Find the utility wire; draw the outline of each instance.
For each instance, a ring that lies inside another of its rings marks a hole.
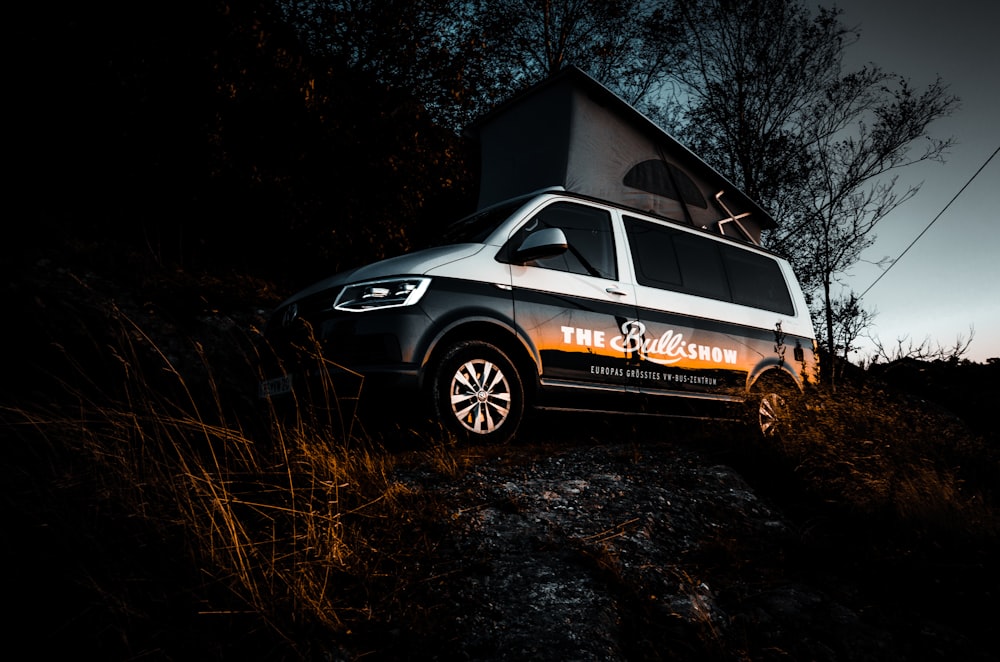
[[[865,296],[915,244],[945,212],[951,205],[964,191],[1000,151],[999,146],[987,159],[945,206],[904,250],[879,276],[862,294],[857,297],[859,300]]]

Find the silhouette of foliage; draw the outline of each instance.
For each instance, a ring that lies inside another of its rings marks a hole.
[[[139,4],[67,9],[49,17],[29,9],[24,51],[36,58],[18,80],[24,103],[16,122],[32,140],[13,156],[18,164],[15,195],[22,203],[25,242],[3,256],[9,260],[50,252],[57,241],[118,242],[152,255],[158,262],[196,270],[238,268],[293,282],[409,249],[442,220],[466,211],[468,179],[461,139],[436,127],[412,95],[379,82],[369,73],[337,59],[310,52],[267,0],[246,3]],[[312,265],[318,272],[302,273],[303,265]]]

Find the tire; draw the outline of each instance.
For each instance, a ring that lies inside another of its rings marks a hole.
[[[788,441],[800,423],[801,411],[801,396],[796,386],[787,379],[767,376],[759,379],[752,389],[749,401],[749,421],[763,439],[768,440]]]
[[[502,350],[489,343],[474,340],[459,342],[446,350],[435,372],[431,385],[432,402],[437,419],[461,440],[488,443],[504,443],[513,439],[524,416],[525,404],[523,385],[515,366]]]

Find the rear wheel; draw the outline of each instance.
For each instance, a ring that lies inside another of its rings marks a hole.
[[[507,442],[515,436],[524,414],[524,391],[520,377],[512,362],[502,350],[489,343],[473,340],[458,343],[446,350],[431,382],[431,396],[437,419],[448,429],[464,440],[498,443]]]
[[[801,397],[797,388],[789,379],[768,376],[760,378],[751,391],[749,417],[761,436],[765,439],[787,440],[794,431],[800,417]]]

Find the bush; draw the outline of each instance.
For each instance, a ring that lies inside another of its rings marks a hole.
[[[869,517],[878,522],[889,522],[909,535],[925,536],[946,533],[964,538],[996,540],[998,534],[995,487],[1000,476],[1000,453],[959,419],[935,404],[889,393],[872,380],[867,383],[840,386],[835,392],[820,390],[814,393],[795,434],[787,436],[779,447],[764,450],[776,456],[803,489],[818,498],[835,504],[845,511]]]

